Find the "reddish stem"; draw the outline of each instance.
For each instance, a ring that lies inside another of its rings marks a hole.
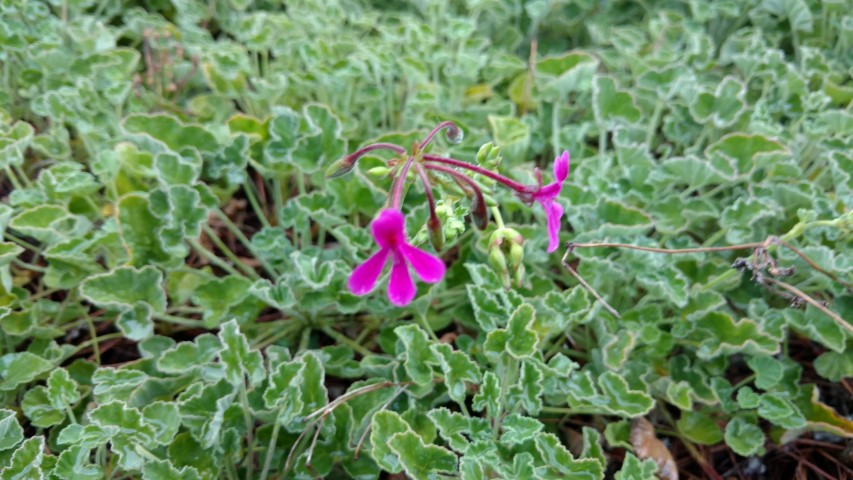
[[[501,184],[515,191],[520,194],[533,194],[539,187],[525,185],[477,165],[450,158],[429,154],[423,154],[424,161],[444,164],[467,169],[476,173],[492,179]],[[451,169],[445,169],[457,173]],[[429,163],[426,168],[430,168]],[[444,169],[439,171],[445,171]]]
[[[424,139],[419,145],[419,149],[422,149],[428,145],[436,134],[443,129],[446,128],[459,130],[457,125],[451,121],[445,121],[440,123],[436,126],[433,129]]]
[[[415,167],[418,174],[422,182],[428,202],[430,219],[431,222],[435,223],[439,223],[435,208],[435,200],[429,180],[425,171],[421,164],[416,164]]]
[[[414,161],[414,157],[410,156],[403,165],[394,181],[392,188],[391,199],[391,203],[390,207],[397,210],[400,210],[400,206],[402,199],[402,193],[406,178],[409,170]]]
[[[482,216],[487,216],[485,199],[484,199],[482,191],[474,180],[456,170],[440,165],[426,163],[424,168],[448,174],[454,177],[458,181],[464,182],[471,189],[475,199],[471,202],[482,211],[478,213]],[[487,220],[480,225],[486,226]]]

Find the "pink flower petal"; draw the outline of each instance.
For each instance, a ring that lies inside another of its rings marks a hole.
[[[570,162],[570,157],[568,151],[564,151],[561,155],[555,159],[553,170],[556,182],[559,183],[563,182],[567,177],[569,172]]]
[[[533,194],[534,199],[538,201],[543,202],[552,200],[557,197],[560,193],[562,188],[562,183],[556,182],[541,187],[538,191]]]
[[[395,252],[393,264],[387,290],[388,296],[392,304],[399,306],[404,306],[411,302],[416,293],[416,289],[409,272],[407,262],[401,253]]]
[[[363,263],[354,269],[349,278],[348,283],[349,289],[356,295],[363,295],[369,293],[374,287],[378,278],[382,271],[390,252],[389,248],[382,248]]]
[[[561,225],[560,219],[564,211],[563,207],[558,202],[554,202],[547,206],[543,204],[546,210],[549,239],[549,243],[547,251],[550,253],[557,249],[559,245],[559,233]]]
[[[405,218],[401,211],[390,209],[383,209],[378,215],[371,224],[372,233],[375,240],[382,248],[392,247],[393,248],[405,242]]]
[[[408,244],[403,244],[400,248],[401,253],[405,258],[411,264],[419,278],[424,282],[433,283],[440,281],[445,274],[446,268],[442,260],[432,255],[425,251]]]

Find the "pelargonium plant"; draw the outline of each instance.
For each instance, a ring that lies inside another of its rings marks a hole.
[[[429,210],[426,226],[434,247],[439,251],[443,244],[442,225],[436,210],[436,198],[433,185],[437,175],[449,177],[470,198],[472,223],[481,231],[487,227],[489,220],[488,209],[482,186],[476,179],[480,176],[509,189],[524,203],[531,205],[535,202],[542,205],[547,219],[548,253],[555,251],[559,244],[560,219],[565,211],[557,200],[569,172],[570,162],[569,151],[564,151],[555,159],[553,167],[554,181],[546,186],[538,168],[534,171],[537,181],[534,185],[523,184],[480,165],[452,158],[427,153],[426,148],[438,133],[444,129],[446,137],[451,143],[459,143],[463,136],[460,128],[452,121],[444,121],[435,126],[421,142],[415,142],[410,151],[402,146],[390,143],[376,143],[365,146],[341,158],[327,169],[326,176],[331,179],[350,173],[361,156],[375,150],[390,150],[399,154],[387,164],[392,182],[388,199],[371,224],[371,231],[379,250],[355,268],[349,278],[349,288],[355,295],[365,295],[373,290],[390,257],[392,266],[387,291],[389,299],[394,305],[403,306],[411,302],[417,293],[409,269],[409,264],[421,280],[428,283],[437,283],[444,277],[446,267],[440,258],[410,244],[406,236],[405,217],[401,209],[410,171],[414,168],[414,179],[421,182],[425,192]],[[513,248],[520,248],[521,238],[513,229],[506,229],[490,241],[491,247],[500,247],[504,238],[509,238]],[[502,255],[499,248],[492,248],[493,252]],[[523,271],[519,265],[513,265],[516,271]],[[504,232],[511,232],[510,237]]]

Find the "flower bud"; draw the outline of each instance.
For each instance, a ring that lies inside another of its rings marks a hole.
[[[453,124],[446,128],[445,135],[446,139],[452,144],[457,144],[461,142],[464,137],[464,133],[459,127]]]
[[[517,271],[519,268],[523,268],[523,262],[524,250],[522,245],[518,243],[513,242],[510,247],[509,252],[509,258],[510,264],[514,271]]]
[[[525,270],[524,264],[519,264],[513,273],[513,277],[515,284],[517,288],[521,288],[523,284],[524,280]]]
[[[471,203],[471,215],[474,225],[480,230],[484,230],[487,228],[489,220],[487,206],[481,194],[479,195],[475,194],[472,198]]]
[[[325,177],[329,179],[340,177],[349,173],[353,170],[355,163],[349,155],[338,160],[328,167],[325,172]]]
[[[391,171],[391,169],[385,166],[379,166],[371,168],[366,172],[370,175],[377,177],[383,177],[388,175]]]
[[[491,249],[489,253],[489,262],[492,268],[498,275],[504,287],[508,290],[511,286],[511,279],[505,256],[503,252],[499,246]]]
[[[427,222],[427,227],[431,243],[437,252],[443,248],[445,240],[445,234],[441,223],[437,216],[432,216]]]

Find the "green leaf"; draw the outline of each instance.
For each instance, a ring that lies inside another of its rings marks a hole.
[[[604,467],[598,460],[590,458],[575,459],[566,447],[562,445],[558,437],[552,433],[545,433],[541,432],[534,437],[536,449],[542,457],[547,467],[556,470],[557,474],[548,478],[564,478],[596,480],[604,479]]]
[[[238,324],[234,319],[222,325],[219,334],[219,339],[222,345],[219,355],[221,361],[225,368],[225,377],[231,384],[236,386],[244,383],[247,376],[251,385],[257,385],[264,379],[265,375],[261,354],[256,350],[249,350],[249,343],[245,336],[241,333]]]
[[[787,429],[795,429],[805,426],[806,420],[800,410],[788,396],[786,393],[762,393],[758,407],[758,413],[761,417],[766,419],[775,424]]]
[[[8,265],[10,263],[22,253],[24,252],[24,249],[15,244],[7,242],[0,242],[0,266]]]
[[[166,114],[157,114],[151,115],[135,114],[126,118],[122,125],[125,131],[143,138],[157,141],[174,152],[178,152],[182,149],[188,147],[194,148],[201,152],[212,152],[218,149],[218,143],[216,137],[204,128],[197,125],[186,125],[173,116]]]
[[[533,438],[534,435],[543,429],[543,424],[534,418],[527,417],[517,414],[511,414],[504,418],[500,425],[503,431],[501,438],[501,442],[510,445],[517,445]]]
[[[678,431],[691,441],[698,444],[705,445],[713,445],[718,443],[723,440],[723,431],[716,421],[709,416],[701,412],[691,411],[682,411],[681,416],[677,422]]]
[[[782,379],[784,374],[783,364],[769,355],[760,355],[747,358],[747,364],[756,373],[755,386],[763,390],[769,390],[776,386]]]
[[[303,382],[304,362],[293,361],[280,363],[271,371],[267,388],[263,396],[267,408],[276,410],[276,421],[285,425],[297,419],[305,409],[305,404],[301,398],[299,385]]]
[[[450,450],[434,445],[426,445],[418,434],[410,430],[393,434],[387,441],[389,450],[397,454],[400,465],[407,475],[414,480],[424,480],[436,478],[436,473],[454,473],[457,468],[457,457]]]
[[[130,407],[119,401],[114,401],[102,404],[90,411],[88,415],[92,423],[104,429],[111,427],[116,427],[119,434],[128,436],[141,443],[150,443],[154,438],[155,431],[152,426],[146,424],[142,414],[138,409]]]
[[[24,413],[30,420],[32,425],[42,428],[47,428],[61,423],[65,420],[66,416],[65,410],[54,407],[48,396],[47,389],[42,386],[38,386],[29,390],[24,396],[21,406]]]
[[[161,285],[163,280],[161,272],[153,267],[147,266],[140,269],[129,267],[120,267],[110,272],[92,276],[86,279],[81,286],[81,295],[89,301],[97,305],[107,307],[132,308],[138,303],[142,303],[150,307],[155,312],[162,313],[166,306],[166,297]]]
[[[737,322],[727,313],[715,311],[707,313],[693,322],[693,336],[701,342],[696,354],[700,359],[708,360],[721,356],[737,353],[758,354],[774,354],[779,350],[779,345],[776,339],[762,331],[761,326],[751,319],[744,318]]]
[[[61,410],[74,405],[80,398],[80,394],[77,389],[77,383],[73,380],[65,369],[60,368],[52,371],[47,380],[47,396],[52,406],[57,409]]]
[[[469,417],[457,412],[452,412],[446,408],[441,407],[430,411],[427,415],[437,427],[439,434],[447,443],[449,447],[457,451],[465,452],[470,443],[463,434],[467,435],[473,442],[486,435],[491,435],[491,428],[488,424],[485,419],[474,417]]]
[[[31,382],[41,377],[53,368],[53,364],[41,357],[29,352],[18,352],[16,353],[9,353],[0,357],[0,378],[2,378],[2,382],[0,382],[0,391],[11,391],[16,389],[21,385]]]
[[[813,29],[813,18],[808,5],[804,0],[762,0],[755,11],[757,15],[770,14],[788,20],[791,29],[803,32],[811,32]]]
[[[544,389],[543,382],[544,376],[541,370],[537,365],[530,361],[524,361],[521,367],[521,374],[518,383],[510,387],[510,397],[514,402],[518,402],[526,412],[532,415],[537,415],[542,407],[542,396]]]
[[[202,478],[196,469],[190,466],[184,466],[179,470],[168,460],[152,460],[145,463],[142,469],[142,476],[143,480],[201,480]]]
[[[516,358],[523,358],[531,356],[535,353],[538,340],[536,335],[531,328],[535,318],[535,310],[531,304],[523,304],[516,309],[511,316],[507,326],[507,338],[506,347],[509,354]]]
[[[636,123],[641,117],[641,113],[635,102],[634,97],[628,92],[617,88],[615,79],[607,76],[596,76],[593,83],[593,111],[597,122],[601,127],[610,128],[618,122]]]
[[[234,386],[224,379],[217,383],[205,385],[179,399],[179,408],[182,420],[182,425],[188,429],[192,437],[204,448],[210,448],[220,443],[226,410],[233,404],[237,393]]]
[[[614,476],[615,480],[654,480],[657,478],[656,473],[658,468],[654,460],[651,458],[641,461],[633,454],[627,451],[621,468]]]
[[[403,347],[404,366],[407,373],[412,380],[419,385],[425,386],[431,384],[433,380],[433,373],[432,368],[428,365],[440,363],[437,356],[430,348],[430,341],[425,331],[421,327],[411,324],[395,328],[394,332],[399,339]]]
[[[697,95],[690,105],[690,110],[695,120],[699,123],[704,123],[710,120],[716,128],[725,128],[733,125],[744,111],[746,107],[744,96],[746,91],[744,84],[734,77],[727,76],[717,87],[715,92],[703,91]]]
[[[37,436],[25,440],[13,453],[9,465],[0,472],[0,480],[40,480],[44,477],[41,466],[44,456],[45,440],[43,436]]]
[[[499,411],[500,405],[500,382],[497,376],[492,371],[486,371],[480,384],[478,393],[474,396],[472,405],[474,410],[480,412],[486,409],[490,415],[495,415]]]
[[[53,473],[61,478],[69,478],[84,480],[99,480],[103,478],[104,473],[101,467],[90,462],[91,452],[89,448],[77,445],[75,445],[63,451],[59,456]]]
[[[593,380],[591,372],[587,371],[572,375],[569,387],[568,402],[571,407],[575,408],[628,417],[634,417],[646,414],[654,407],[654,401],[649,395],[642,391],[630,389],[626,380],[620,375],[615,372],[609,371],[605,372],[598,377],[598,388]]]
[[[847,348],[845,352],[841,353],[830,351],[823,353],[814,360],[813,365],[817,373],[823,377],[833,382],[839,382],[842,378],[853,377],[853,348]]]
[[[736,453],[742,456],[762,455],[764,451],[765,436],[761,429],[744,416],[736,416],[727,424],[724,437],[727,445]]]
[[[396,434],[408,432],[412,432],[411,428],[401,416],[395,412],[387,410],[382,410],[373,415],[371,422],[372,430],[371,428],[370,439],[372,447],[371,454],[376,463],[384,470],[390,473],[400,473],[403,469],[403,465],[396,450],[393,450],[390,445],[390,439]]]
[[[114,435],[118,433],[118,428],[114,426],[104,428],[91,424],[84,426],[75,423],[71,423],[60,431],[56,441],[60,445],[73,445],[88,449],[94,448],[107,443]]]
[[[160,445],[166,445],[170,444],[177,433],[181,423],[181,420],[178,407],[175,403],[158,401],[147,405],[143,408],[142,413],[144,423],[153,430],[153,442]]]
[[[158,235],[154,234],[164,228],[162,220],[153,214],[148,196],[142,194],[134,193],[123,196],[118,204],[119,218],[121,237],[128,247],[133,265],[147,267],[151,264],[170,266],[176,264],[181,259],[174,256],[165,250],[162,240]]]
[[[518,159],[524,158],[531,141],[531,136],[530,127],[525,123],[513,116],[507,116],[489,115],[488,118],[495,144],[499,146],[504,156],[511,161]]]
[[[465,382],[475,383],[479,381],[481,376],[479,367],[464,352],[458,351],[453,351],[450,345],[442,343],[440,344],[431,344],[430,348],[437,358],[445,379],[444,384],[447,389],[449,397],[460,404],[464,403],[467,395],[467,388]]]
[[[738,390],[736,398],[738,405],[743,409],[753,409],[757,408],[760,402],[760,395],[748,386],[744,386],[739,389]]]
[[[23,430],[16,417],[16,413],[14,411],[5,409],[0,409],[0,451],[7,450],[16,446],[24,439]]]
[[[841,353],[845,352],[846,339],[848,335],[845,330],[827,315],[818,309],[811,305],[807,305],[804,311],[789,309],[783,313],[790,326],[794,329],[817,341],[834,352]]]

